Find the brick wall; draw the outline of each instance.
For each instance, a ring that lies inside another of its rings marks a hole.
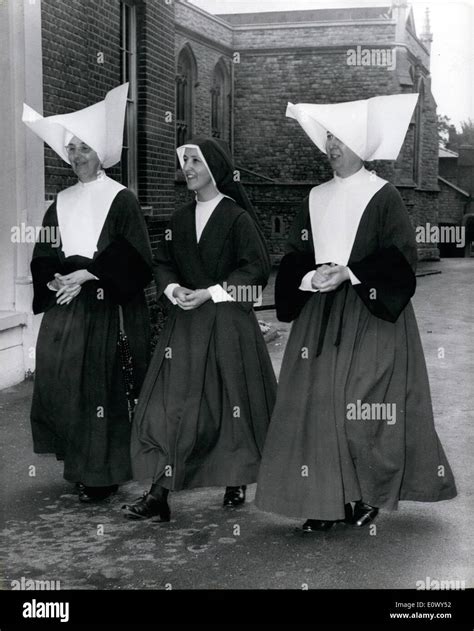
[[[457,185],[458,165],[458,158],[439,158],[439,175]]]
[[[319,47],[340,45],[344,47],[354,44],[366,45],[370,44],[382,47],[395,41],[395,24],[391,22],[374,24],[361,23],[325,25],[321,24],[307,26],[264,28],[250,28],[243,30],[236,30],[234,36],[234,44],[235,50],[275,48],[295,47],[295,46],[312,48]]]
[[[86,107],[104,98],[106,92],[120,83],[120,4],[114,0],[42,0],[42,21],[44,116],[66,113]],[[45,191],[47,198],[52,198],[61,190],[73,184],[77,181],[70,167],[59,158],[49,147],[45,147]],[[120,171],[117,167],[108,173],[115,178]],[[104,54],[104,63],[98,63],[98,52]]]
[[[398,188],[410,216],[412,224],[415,230],[419,226],[425,226],[428,222],[432,225],[437,225],[438,221],[438,215],[439,191],[425,191],[417,190],[412,187],[408,188]],[[439,251],[435,244],[425,243],[418,243],[418,257],[420,261],[427,260],[439,260]]]
[[[232,46],[233,36],[233,31],[230,25],[222,20],[211,15],[190,4],[176,0],[175,7],[176,23],[182,25],[222,46]]]
[[[120,36],[120,1],[114,0],[42,0],[42,35],[43,39],[44,113],[48,115],[68,112],[85,107],[104,98],[106,92],[121,83]],[[151,206],[151,215],[169,215],[174,207],[174,121],[166,121],[166,112],[174,113],[175,92],[174,47],[174,6],[152,0],[143,0],[137,3],[138,123],[137,127],[139,196],[142,205]],[[75,181],[70,168],[50,150],[46,148],[46,189],[48,194],[54,194]],[[113,177],[119,177],[119,167],[115,167],[108,173]],[[98,53],[104,53],[104,63],[98,63]]]
[[[310,180],[321,182],[329,178],[331,174],[327,161],[309,139],[295,120],[285,117],[287,102],[332,102],[356,100],[361,98],[397,92],[396,77],[392,71],[382,67],[366,67],[348,66],[340,50],[324,51],[314,50],[307,54],[300,51],[276,54],[242,53],[240,64],[235,64],[235,163],[274,179],[291,181]],[[379,169],[386,171],[386,166],[378,165]]]
[[[409,50],[425,67],[429,68],[430,64],[430,57],[428,51],[423,43],[414,35],[407,29],[405,29],[405,42]]]
[[[440,223],[461,225],[461,222],[466,210],[466,203],[469,199],[448,185],[441,181],[439,183],[440,188],[439,203],[439,213],[438,218]]]
[[[424,94],[420,94],[422,108],[421,127],[420,173],[419,186],[424,189],[435,190],[438,188],[438,178],[439,161],[438,157],[439,149],[439,140],[437,128],[437,121],[436,104],[429,88],[429,83],[425,82],[425,89]]]
[[[174,51],[175,40],[174,21],[174,5],[152,0],[146,0],[138,6],[138,136],[138,160],[139,194],[141,204],[147,208],[147,218],[151,242],[154,247],[169,217],[174,209],[175,138],[174,112],[175,108],[175,74]]]

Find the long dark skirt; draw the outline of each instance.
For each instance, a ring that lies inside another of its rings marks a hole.
[[[34,447],[35,453],[53,453],[64,460],[64,478],[72,482],[80,481],[89,486],[106,486],[123,482],[131,478],[130,455],[130,430],[124,381],[117,345],[119,330],[118,306],[105,297],[101,300],[97,281],[83,284],[81,292],[70,304],[54,306],[44,314],[37,342],[35,379],[31,418]],[[148,314],[143,291],[124,307],[125,327],[131,343],[138,387],[142,382],[148,358],[149,328]]]
[[[399,500],[436,501],[455,497],[456,491],[453,476],[434,427],[429,385],[423,351],[411,302],[394,324],[372,316],[351,286],[345,299],[343,291],[336,292],[321,354],[316,356],[326,293],[312,296],[293,325],[286,349],[281,371],[276,405],[268,433],[258,481],[256,505],[263,510],[293,517],[335,520],[344,518],[344,503],[361,499],[374,506],[395,509]],[[352,419],[349,410],[358,402],[395,404],[396,420]],[[336,346],[342,310],[343,314],[340,344]]]
[[[276,381],[266,345],[253,312],[247,312],[235,303],[214,303],[208,301],[196,310],[184,311],[177,306],[173,308],[154,354],[141,392],[132,430],[132,462],[134,477],[141,480],[148,478],[172,490],[204,486],[249,484],[256,480],[267,429],[275,399]]]

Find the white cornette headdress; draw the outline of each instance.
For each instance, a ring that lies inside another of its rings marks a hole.
[[[346,145],[364,161],[379,160],[393,160],[397,158],[405,137],[418,97],[416,93],[372,97],[368,99],[332,104],[287,104],[286,116],[297,120],[306,133],[322,152],[326,153],[327,132],[331,133]]]
[[[103,167],[108,168],[120,161],[123,141],[123,131],[129,83],[125,83],[108,92],[104,100],[83,109],[67,114],[51,116],[44,118],[29,106],[24,104],[22,120],[30,129],[47,143],[65,162],[70,163],[65,146],[75,136],[92,148],[98,155]]]

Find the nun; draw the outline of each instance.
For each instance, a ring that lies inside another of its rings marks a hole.
[[[195,194],[195,199],[175,212],[155,257],[155,278],[159,295],[164,294],[170,302],[170,314],[158,341],[138,402],[132,430],[132,465],[135,480],[152,480],[151,490],[136,502],[122,506],[125,516],[134,519],[158,518],[157,521],[170,521],[168,492],[199,487],[225,486],[224,507],[237,507],[245,501],[247,485],[256,481],[266,433],[275,399],[276,381],[264,338],[253,310],[253,304],[259,300],[271,272],[269,257],[254,210],[235,174],[227,144],[218,139],[198,137],[176,150],[189,190]]]
[[[103,101],[76,112],[44,118],[28,106],[24,106],[23,121],[71,167],[78,180],[76,184],[60,192],[46,212],[43,223],[53,233],[59,229],[60,243],[36,242],[31,265],[34,292],[33,309],[35,314],[44,313],[37,341],[35,382],[31,412],[34,453],[51,453],[64,462],[64,478],[77,486],[80,501],[87,503],[103,500],[116,491],[119,485],[131,478],[130,449],[130,412],[144,377],[149,356],[149,319],[144,290],[152,277],[152,260],[147,231],[139,204],[134,194],[124,186],[107,176],[104,170],[120,161],[128,83],[109,91]]]
[[[312,189],[292,225],[284,257],[279,268],[275,290],[277,317],[282,321],[293,322],[282,365],[276,403],[267,437],[259,476],[255,503],[261,510],[307,520],[303,525],[303,532],[326,531],[339,521],[361,527],[374,521],[380,508],[395,510],[400,500],[431,502],[450,499],[457,495],[453,475],[435,430],[426,364],[411,300],[415,291],[417,251],[413,228],[397,188],[364,167],[364,160],[396,160],[418,98],[417,94],[378,96],[367,100],[327,105],[311,104],[288,105],[287,116],[296,119],[319,149],[326,154],[334,173],[333,179]]]

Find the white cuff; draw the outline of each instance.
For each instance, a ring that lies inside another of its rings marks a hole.
[[[174,289],[181,286],[177,283],[171,283],[165,288],[164,293],[171,302],[176,306],[177,302],[173,294]]]
[[[353,273],[348,266],[348,271],[350,279],[352,285],[361,284],[361,282]]]
[[[305,275],[302,279],[300,284],[299,289],[303,291],[308,291],[317,292],[318,290],[312,287],[311,281],[314,274],[316,270],[312,270],[306,274]]]
[[[221,285],[217,284],[207,288],[211,295],[211,297],[214,303],[223,302],[234,301],[234,298],[225,291]]]

